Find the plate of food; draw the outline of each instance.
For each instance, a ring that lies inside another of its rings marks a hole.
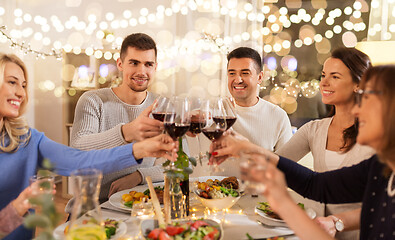
[[[127,225],[122,221],[120,221],[114,218],[110,218],[112,219],[107,219],[104,221],[104,225],[107,237],[107,239],[117,239],[123,236],[127,231]],[[70,222],[66,222],[66,223],[60,225],[53,231],[53,235],[56,240],[61,240],[65,239],[65,235],[67,234]],[[89,222],[89,218],[87,218],[81,222],[88,224]]]
[[[285,224],[285,221],[281,219],[281,217],[272,210],[269,203],[267,202],[259,202],[257,206],[255,206],[255,213],[256,213],[266,219],[274,222],[283,223]],[[315,218],[316,214],[314,210],[310,208],[305,208],[304,204],[302,203],[298,203],[298,207],[299,205],[304,211],[305,209],[306,215],[307,213],[311,219]]]
[[[141,232],[145,239],[149,240],[166,239],[190,239],[201,240],[205,239],[222,240],[223,238],[223,230],[221,226],[218,222],[209,219],[191,220],[185,220],[175,221],[171,224],[165,227],[159,228],[158,220],[148,219],[141,222]]]
[[[135,187],[131,189],[120,191],[110,196],[109,201],[111,205],[117,208],[128,211],[132,211],[133,203],[137,202],[141,202],[143,198],[150,198],[150,192],[147,185],[141,185]],[[161,183],[155,183],[153,184],[158,198],[161,204],[163,204],[163,192],[164,188],[163,186],[163,182],[159,182]]]
[[[236,177],[223,177],[221,180],[216,177],[211,177],[203,181],[199,181],[195,182],[196,186],[194,192],[198,197],[199,201],[206,207],[219,210],[224,209],[230,208],[240,199],[241,195],[239,191],[239,185],[238,181]]]

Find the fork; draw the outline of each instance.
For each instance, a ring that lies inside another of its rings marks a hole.
[[[257,223],[266,228],[272,229],[279,228],[286,228],[287,230],[287,227],[283,226],[273,226],[265,223],[259,220],[256,220]]]

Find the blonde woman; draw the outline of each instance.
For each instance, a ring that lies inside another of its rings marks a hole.
[[[163,134],[143,141],[105,150],[81,151],[57,143],[49,139],[42,133],[28,126],[22,116],[26,109],[28,100],[27,87],[29,82],[26,68],[23,62],[15,55],[0,54],[0,162],[2,166],[0,173],[0,209],[4,210],[11,209],[15,215],[23,216],[28,209],[21,206],[24,201],[16,201],[22,203],[15,206],[15,200],[29,184],[29,177],[35,174],[43,159],[48,157],[55,166],[55,170],[58,174],[67,176],[73,170],[81,168],[96,168],[101,170],[105,173],[116,171],[133,165],[141,163],[143,157],[151,156],[173,158],[166,153],[175,151],[175,144],[170,137]],[[28,230],[21,228],[11,234],[10,239],[31,239],[32,235]],[[18,224],[14,224],[14,228],[22,222],[20,217]],[[2,224],[5,219],[1,219]],[[19,196],[25,199],[27,197]]]

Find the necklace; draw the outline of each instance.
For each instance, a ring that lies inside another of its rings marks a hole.
[[[395,188],[393,189],[392,190],[393,181],[395,173],[394,171],[393,171],[389,179],[387,187],[387,193],[389,197],[394,197],[395,195]]]

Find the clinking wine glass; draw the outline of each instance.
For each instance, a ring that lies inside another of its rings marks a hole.
[[[233,98],[231,97],[225,97],[223,98],[222,99],[222,103],[224,107],[225,112],[225,116],[227,125],[227,130],[233,126],[237,119],[237,115],[235,109],[235,102]]]
[[[187,98],[177,97],[172,97],[168,103],[164,120],[164,127],[169,136],[175,141],[180,137],[181,137],[189,130],[191,117],[190,114],[190,103]]]
[[[199,134],[201,133],[201,129],[200,125],[205,123],[201,121],[199,114],[200,115],[202,100],[199,98],[194,97],[189,99],[191,104],[191,109],[190,113],[191,117],[191,122],[189,130],[195,137],[198,143],[198,153],[196,158],[200,161],[200,164],[202,164],[202,159],[201,146],[200,141],[198,135]]]
[[[163,96],[159,96],[155,101],[154,106],[153,104],[152,114],[153,118],[162,122],[164,121],[166,110],[170,99]]]
[[[221,137],[227,129],[226,115],[221,98],[211,98],[213,99],[205,100],[202,104],[200,113],[201,129],[202,133],[210,140],[213,142]],[[222,172],[224,171],[215,161],[211,169],[211,172]]]

